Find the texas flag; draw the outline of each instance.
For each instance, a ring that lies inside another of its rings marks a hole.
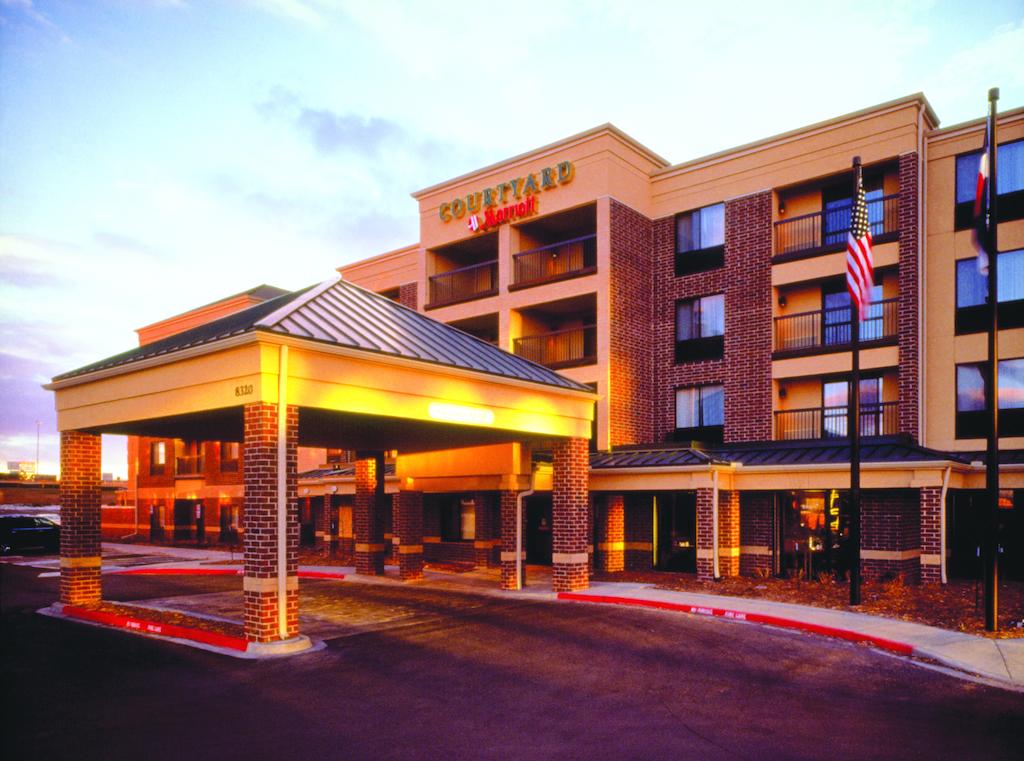
[[[989,253],[988,249],[991,239],[989,232],[990,218],[990,188],[989,175],[991,142],[990,137],[992,124],[990,118],[986,124],[983,149],[980,159],[976,187],[976,194],[973,213],[973,225],[972,238],[974,247],[977,252],[977,265],[980,274],[987,277],[989,266]]]

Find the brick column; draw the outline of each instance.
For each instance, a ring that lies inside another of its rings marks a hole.
[[[625,547],[625,497],[620,494],[609,494],[604,497],[604,509],[598,525],[599,544],[597,548],[598,569],[607,572],[614,572],[623,571],[625,567],[624,551]]]
[[[363,458],[355,461],[355,493],[353,513],[353,530],[355,538],[355,564],[357,573],[371,575],[383,575],[385,550],[384,541],[384,524],[380,496],[383,472],[378,473],[378,468],[381,464],[380,458]]]
[[[397,554],[400,576],[403,581],[420,579],[423,575],[423,494],[418,491],[399,491],[394,500],[395,507],[393,529],[395,550]]]
[[[501,588],[507,590],[517,590],[516,569],[516,524],[517,492],[510,490],[499,491],[501,531],[501,549],[500,558],[501,580]],[[524,546],[522,562],[525,566],[525,517],[526,511],[524,506],[522,517],[522,533]]]
[[[921,545],[920,568],[920,578],[922,583],[941,583],[941,557],[944,550],[941,543],[940,524],[943,507],[941,501],[942,487],[925,487],[920,489],[919,499],[920,503],[920,537]]]
[[[340,524],[339,506],[337,496],[332,494],[325,495],[325,508],[328,515],[327,522],[327,539],[329,551],[332,557],[336,554],[338,547]]]
[[[920,266],[918,244],[918,153],[912,152],[899,156],[899,220],[898,323],[899,372],[898,381],[898,418],[899,432],[909,434],[914,441],[918,441],[920,388],[918,331],[919,325],[919,314],[918,271]]]
[[[719,490],[719,564],[721,576],[739,576],[740,564],[740,491]]]
[[[286,436],[286,581],[286,630],[282,635],[279,624],[278,559],[278,408],[275,404],[253,403],[244,406],[244,442],[243,465],[244,497],[244,577],[243,581],[245,634],[250,642],[268,642],[298,636],[298,595],[297,556],[299,529],[296,480],[297,466],[298,408],[292,404],[287,407]]]
[[[773,535],[773,494],[769,492],[742,492],[741,496],[740,515],[740,574],[749,576],[770,573],[773,566],[772,548],[774,544]]]
[[[316,513],[316,504],[311,498],[312,509],[314,510],[315,530],[315,546],[319,549],[325,548],[329,540],[330,528],[330,511],[328,507],[330,496],[325,494],[320,500],[320,510]]]
[[[862,490],[861,505],[861,573],[864,580],[883,580],[901,575],[907,583],[918,583],[920,579],[921,532],[920,497],[917,490],[910,489]]]
[[[696,492],[697,546],[697,579],[704,581],[713,580],[714,576],[713,561],[713,488],[698,488]]]
[[[552,579],[554,592],[585,589],[589,586],[588,571],[587,535],[589,504],[588,484],[589,480],[589,462],[588,441],[584,439],[569,439],[556,442],[553,447],[552,528],[553,532]]]
[[[101,598],[101,549],[100,528],[101,482],[101,436],[77,431],[61,431],[61,477],[59,491],[61,501],[60,566],[60,602],[71,605],[86,605],[98,603]]]
[[[477,567],[488,567],[492,565],[492,552],[494,545],[494,528],[491,524],[492,518],[490,495],[485,492],[478,492],[473,495],[475,507],[475,528],[474,551],[474,562]]]

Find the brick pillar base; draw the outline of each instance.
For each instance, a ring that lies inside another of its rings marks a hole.
[[[384,575],[385,552],[382,509],[378,494],[378,466],[379,462],[377,458],[366,458],[355,461],[355,494],[353,512],[353,529],[355,540],[355,550],[354,554],[356,573],[367,575]]]
[[[60,602],[70,605],[88,605],[98,603],[101,598],[101,552],[100,523],[101,485],[101,436],[77,431],[62,431],[60,455],[61,463],[60,497],[61,501],[60,566]]]
[[[296,477],[297,466],[298,408],[292,404],[287,407],[286,436],[286,498],[285,557],[286,587],[284,604],[285,619],[283,632],[279,617],[278,562],[278,408],[274,404],[253,403],[244,406],[243,480],[244,484],[244,573],[243,586],[245,635],[250,642],[267,642],[294,637],[298,634],[298,595],[297,556],[299,529]]]
[[[941,556],[944,551],[941,541],[941,513],[944,508],[941,502],[942,487],[925,487],[920,489],[920,533],[921,545],[920,568],[920,579],[922,583],[941,583]]]
[[[507,590],[514,590],[518,588],[516,576],[516,532],[517,492],[509,490],[499,491],[501,534],[501,549],[500,558],[501,580],[501,588]],[[525,506],[521,517],[523,542],[525,547],[525,512]],[[525,566],[525,549],[522,560]]]
[[[475,516],[474,562],[477,567],[488,567],[492,565],[492,552],[494,544],[494,529],[491,523],[492,518],[491,501],[490,495],[485,492],[474,493]]]
[[[589,559],[588,555],[589,495],[588,489],[589,471],[588,441],[584,439],[570,439],[556,442],[553,448],[552,503],[552,526],[553,532],[552,575],[553,591],[558,592],[585,589],[589,586],[588,569]]]
[[[730,491],[720,490],[719,495],[719,566],[721,576],[738,576],[740,569],[740,491]]]
[[[599,570],[607,572],[616,572],[623,571],[625,567],[625,499],[622,494],[614,494],[605,496],[604,507],[598,527],[599,542],[597,555],[598,559],[597,566]]]
[[[395,550],[397,553],[400,576],[403,581],[419,579],[423,577],[423,492],[413,491],[400,491],[394,500],[395,504],[394,521]]]
[[[315,545],[317,549],[322,550],[328,545],[330,530],[330,511],[328,507],[330,496],[325,494],[320,500],[320,504],[319,511],[316,510],[316,503],[311,501],[314,506],[315,528]]]

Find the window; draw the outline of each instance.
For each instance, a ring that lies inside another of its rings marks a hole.
[[[724,202],[678,215],[676,219],[676,274],[681,275],[722,266],[724,262]]]
[[[827,189],[823,193],[823,245],[845,244],[851,225],[852,199],[852,178],[840,184]],[[872,176],[866,176],[862,178],[865,190],[865,197],[872,236],[877,237],[884,233],[884,213],[882,176],[876,173]]]
[[[166,467],[166,441],[158,441],[150,443],[150,475],[164,475]]]
[[[989,316],[986,306],[988,283],[987,278],[978,272],[976,258],[956,260],[956,333],[961,334],[988,330]],[[999,319],[1001,328],[1024,327],[1024,248],[1014,251],[1002,252],[998,255],[999,279],[998,285]]]
[[[221,472],[238,472],[239,468],[240,454],[240,444],[237,442],[220,442],[220,468]]]
[[[203,470],[203,457],[202,446],[201,442],[175,440],[175,474],[179,476],[196,476],[201,474]]]
[[[724,294],[695,298],[676,302],[676,363],[681,362],[721,358],[723,354],[724,318]]]
[[[822,386],[822,438],[846,437],[848,433],[850,380],[825,381]],[[886,407],[883,403],[883,381],[881,376],[860,379],[860,436],[880,436],[887,433],[884,416]]]
[[[680,388],[676,390],[676,439],[683,440],[695,438],[720,439],[724,422],[724,390],[722,385],[710,385]]]
[[[475,539],[475,528],[476,504],[474,499],[456,498],[451,498],[441,504],[440,509],[442,539],[446,541],[471,541]]]
[[[997,155],[998,214],[1000,222],[1024,218],[1024,139],[999,145]],[[977,177],[981,151],[976,151],[958,156],[956,160],[955,199],[955,229],[967,229],[972,223]]]
[[[956,365],[956,438],[981,438],[986,436],[988,425],[986,409],[985,380],[987,373],[987,364],[976,363]],[[1000,415],[999,436],[1024,436],[1024,358],[999,361],[999,390],[998,394]]]
[[[849,344],[852,340],[851,329],[851,299],[844,280],[833,291],[823,291],[823,343],[828,346]],[[873,285],[871,296],[872,302],[868,309],[867,316],[860,324],[859,339],[863,342],[879,340],[885,337],[883,290],[881,285]]]

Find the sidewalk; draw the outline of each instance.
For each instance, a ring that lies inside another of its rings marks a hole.
[[[518,592],[502,591],[498,586],[496,569],[482,569],[459,574],[427,569],[415,585],[497,597],[625,605],[720,617],[734,620],[770,625],[870,644],[893,653],[929,659],[945,666],[1024,690],[1024,639],[992,639],[899,620],[845,611],[764,600],[659,589],[650,584],[618,582],[593,582],[587,591],[553,594],[549,569],[529,567],[526,588]],[[106,554],[144,554],[150,557],[146,568],[183,570],[209,568],[209,563],[228,559],[231,555],[225,551],[106,543],[102,544]],[[356,575],[352,566],[303,566],[299,568],[301,575],[322,573],[344,578],[346,583],[379,584],[403,584],[397,577],[397,568],[389,566],[387,575],[380,577]],[[116,573],[132,570],[133,564],[119,565],[116,557],[104,563],[104,571]],[[151,562],[158,555],[167,557],[167,562]]]

